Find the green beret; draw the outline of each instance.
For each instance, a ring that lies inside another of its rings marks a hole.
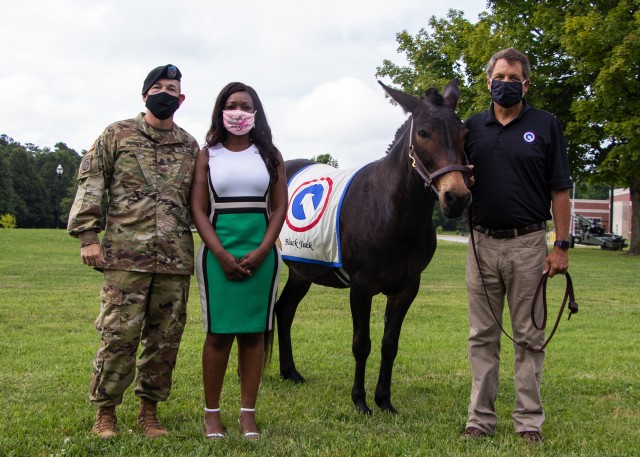
[[[144,82],[142,90],[142,95],[146,94],[153,84],[161,78],[171,79],[180,81],[182,76],[180,70],[175,66],[171,64],[166,65],[157,67],[149,72]]]

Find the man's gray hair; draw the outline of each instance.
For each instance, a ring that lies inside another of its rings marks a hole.
[[[515,48],[507,48],[496,53],[491,57],[485,68],[488,80],[491,78],[496,61],[500,59],[506,59],[509,63],[520,62],[522,67],[523,76],[525,80],[530,79],[531,66],[527,56]]]

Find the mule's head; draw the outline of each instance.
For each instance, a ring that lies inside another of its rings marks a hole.
[[[430,89],[420,98],[386,86],[379,82],[388,94],[408,113],[412,115],[407,150],[409,161],[425,182],[436,194],[443,212],[448,218],[459,217],[470,202],[471,196],[467,184],[470,173],[464,149],[464,140],[467,130],[455,112],[460,93],[457,78],[447,84],[441,96],[436,89]]]

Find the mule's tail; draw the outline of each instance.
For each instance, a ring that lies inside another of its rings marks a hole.
[[[274,319],[273,329],[265,331],[264,336],[264,351],[263,366],[263,370],[266,370],[270,366],[273,350],[273,346],[275,334],[275,321]]]

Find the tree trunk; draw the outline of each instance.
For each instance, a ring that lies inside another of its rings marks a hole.
[[[631,194],[631,210],[632,214],[631,221],[631,236],[629,254],[634,255],[640,255],[640,177],[632,177],[629,182],[630,186],[629,187]]]

